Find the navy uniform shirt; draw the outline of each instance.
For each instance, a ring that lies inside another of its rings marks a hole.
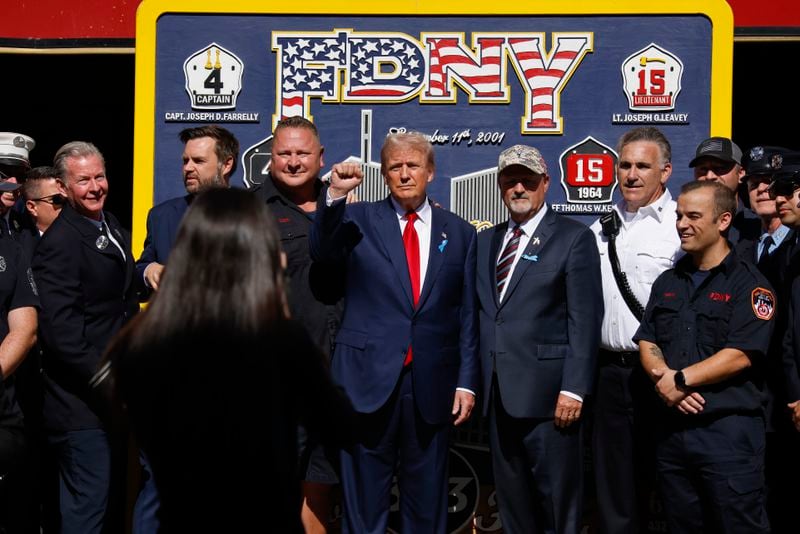
[[[13,309],[24,307],[38,307],[39,303],[28,259],[19,243],[3,235],[0,239],[0,342],[9,333],[8,314]],[[0,425],[22,427],[22,414],[15,400],[13,380],[13,375],[0,382]]]
[[[275,186],[270,175],[258,190],[274,217],[281,241],[281,246],[287,257],[288,297],[292,318],[303,324],[313,341],[329,358],[332,353],[333,340],[339,327],[343,306],[342,301],[345,271],[343,265],[319,262],[313,262],[310,257],[309,244],[309,237],[314,214],[305,212],[280,192]],[[316,200],[322,192],[322,181],[316,180]]]
[[[655,344],[661,349],[669,368],[679,370],[708,358],[724,348],[733,348],[745,352],[751,357],[753,365],[740,373],[719,383],[691,388],[703,396],[706,402],[701,417],[716,417],[733,413],[744,414],[763,413],[763,386],[764,362],[773,329],[776,304],[772,288],[755,266],[738,258],[733,251],[703,278],[694,266],[691,256],[684,256],[673,269],[664,272],[654,284],[643,320],[633,341],[645,340]]]

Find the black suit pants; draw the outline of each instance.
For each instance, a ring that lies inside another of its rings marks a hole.
[[[516,418],[509,415],[503,407],[495,376],[490,403],[490,414],[489,435],[495,484],[503,532],[508,534],[567,533],[576,534],[580,531],[582,515],[583,477],[583,453],[581,435],[581,423],[577,422],[566,429],[556,428],[553,418]],[[553,399],[554,408],[557,399]]]
[[[656,400],[652,384],[638,364],[627,367],[618,364],[601,362],[594,400],[592,439],[594,479],[595,483],[598,533],[603,534],[630,534],[647,531],[647,521],[652,514],[655,482],[655,445],[653,437],[653,419],[656,415]]]

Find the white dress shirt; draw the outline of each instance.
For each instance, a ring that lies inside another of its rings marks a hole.
[[[668,189],[657,200],[633,213],[626,212],[624,199],[614,206],[622,222],[620,231],[616,239],[616,247],[621,270],[625,273],[632,292],[643,307],[647,304],[654,281],[664,271],[673,267],[676,261],[683,255],[676,227],[676,204]],[[601,271],[605,311],[601,328],[601,348],[611,351],[637,351],[638,347],[632,340],[639,326],[639,322],[627,306],[616,283],[609,259],[607,238],[603,235],[599,219],[590,227],[596,238],[601,260]]]

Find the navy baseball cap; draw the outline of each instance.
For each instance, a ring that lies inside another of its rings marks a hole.
[[[785,167],[790,167],[800,164],[800,153],[783,147],[771,146],[755,146],[744,156],[742,164],[745,170],[744,180],[751,175],[773,175],[781,170]]]

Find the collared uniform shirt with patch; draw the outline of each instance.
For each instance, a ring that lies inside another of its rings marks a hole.
[[[692,276],[696,270],[689,255],[682,258],[674,268],[663,273],[655,282],[643,321],[635,336],[634,341],[644,340],[656,344],[663,352],[667,365],[672,369],[679,370],[708,358],[724,348],[733,348],[748,353],[752,359],[753,366],[720,383],[691,388],[701,393],[706,402],[701,417],[715,417],[730,414],[757,414],[763,411],[763,392],[764,362],[774,325],[775,299],[771,286],[754,265],[740,260],[732,250],[720,265],[710,270],[707,277],[696,288]]]

